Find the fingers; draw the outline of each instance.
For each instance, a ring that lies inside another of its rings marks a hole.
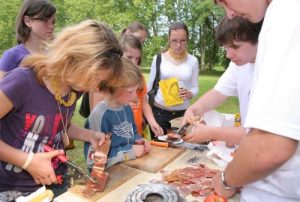
[[[156,137],[162,135],[163,135],[163,129],[162,128],[158,126],[159,127],[154,127],[153,130]]]
[[[104,144],[106,135],[104,135],[104,133],[97,131],[95,133],[95,137],[98,141],[98,146],[102,146],[100,145]]]
[[[190,91],[189,90],[185,88],[181,88],[179,92],[179,97],[181,97],[181,98],[186,100],[191,99],[192,96]]]
[[[136,144],[140,145],[144,144],[144,139],[138,139],[140,140],[136,140]]]
[[[40,176],[35,178],[34,179],[37,185],[38,184],[47,185],[56,184],[57,182],[56,176],[53,172],[52,174],[44,176]]]
[[[64,154],[64,150],[55,150],[45,153],[51,160],[52,158],[57,156],[62,155]]]
[[[182,138],[185,142],[191,142],[193,137],[193,135],[189,134],[185,136]]]
[[[151,146],[149,142],[147,141],[145,141],[144,148],[144,149],[146,153],[150,152],[151,148]]]

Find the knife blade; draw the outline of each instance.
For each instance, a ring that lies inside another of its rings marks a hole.
[[[186,124],[180,127],[176,132],[176,134],[178,134],[182,136],[183,138],[185,136],[184,132],[190,124],[188,123],[186,123]]]
[[[203,152],[201,151],[209,150],[207,145],[203,144],[199,144],[184,142],[183,142],[176,144],[172,144],[173,147],[181,147],[192,150],[197,150]]]

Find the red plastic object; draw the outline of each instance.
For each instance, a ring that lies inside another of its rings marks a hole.
[[[62,175],[58,175],[56,176],[57,182],[60,186],[63,182],[63,176]]]
[[[68,158],[63,154],[57,156],[62,163],[66,162],[67,160],[68,162]],[[47,145],[44,145],[44,151],[49,152],[55,150],[53,148]]]
[[[204,202],[227,202],[227,199],[224,198],[215,194],[214,192],[210,192],[212,193],[204,199]]]

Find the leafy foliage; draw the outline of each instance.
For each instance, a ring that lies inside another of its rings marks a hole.
[[[87,19],[94,19],[104,21],[112,27],[118,35],[131,21],[138,21],[144,24],[148,28],[150,35],[144,47],[143,66],[150,66],[153,56],[160,51],[166,46],[167,40],[168,28],[171,22],[178,21],[184,21],[188,26],[190,34],[189,47],[189,52],[196,56],[199,60],[201,70],[209,70],[218,65],[225,65],[227,61],[224,56],[224,52],[216,44],[214,38],[214,29],[220,19],[223,15],[223,10],[213,4],[213,0],[120,0],[52,0],[57,7],[57,18],[56,31],[60,31],[64,27],[81,21]],[[16,44],[15,35],[15,21],[17,14],[22,2],[21,0],[12,0],[8,1],[3,1],[0,6],[0,53]]]

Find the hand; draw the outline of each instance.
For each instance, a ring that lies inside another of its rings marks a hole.
[[[133,150],[137,158],[143,156],[145,154],[145,150],[144,145],[140,145],[136,144],[134,145],[132,145]]]
[[[184,100],[188,100],[192,98],[193,96],[192,92],[185,88],[180,88],[179,93],[179,97],[183,99]]]
[[[191,125],[190,120],[194,120],[195,119],[195,115],[192,110],[188,108],[185,112],[181,122],[181,125],[179,126],[182,126],[186,124],[186,123],[190,123]]]
[[[201,143],[210,141],[212,138],[213,140],[211,127],[205,125],[199,122],[197,122],[193,124],[193,128],[190,133],[183,137],[183,140],[187,142],[194,143]]]
[[[144,145],[144,149],[145,153],[147,153],[151,150],[151,146],[149,142],[150,141],[148,141],[145,139],[140,139],[136,141],[136,144],[140,145]]]
[[[164,134],[163,130],[157,122],[153,122],[155,123],[149,123],[151,129],[154,133],[156,137],[159,136],[163,135]]]
[[[63,154],[64,154],[64,150],[56,150],[45,153],[35,153],[31,162],[27,168],[26,170],[27,170],[34,179],[36,183],[36,184],[49,185],[53,184],[54,182],[56,185],[57,181],[56,176],[53,168],[51,163],[51,159],[56,156]]]
[[[220,172],[218,173],[213,177],[213,181],[212,182],[213,188],[216,194],[219,196],[226,198],[231,198],[236,192],[236,190],[227,190],[223,189],[221,178],[221,174]]]
[[[90,139],[90,143],[91,143],[93,148],[96,148],[102,145],[103,145],[103,144],[105,141],[105,134],[101,132],[97,131],[95,131],[95,134],[94,132]]]

